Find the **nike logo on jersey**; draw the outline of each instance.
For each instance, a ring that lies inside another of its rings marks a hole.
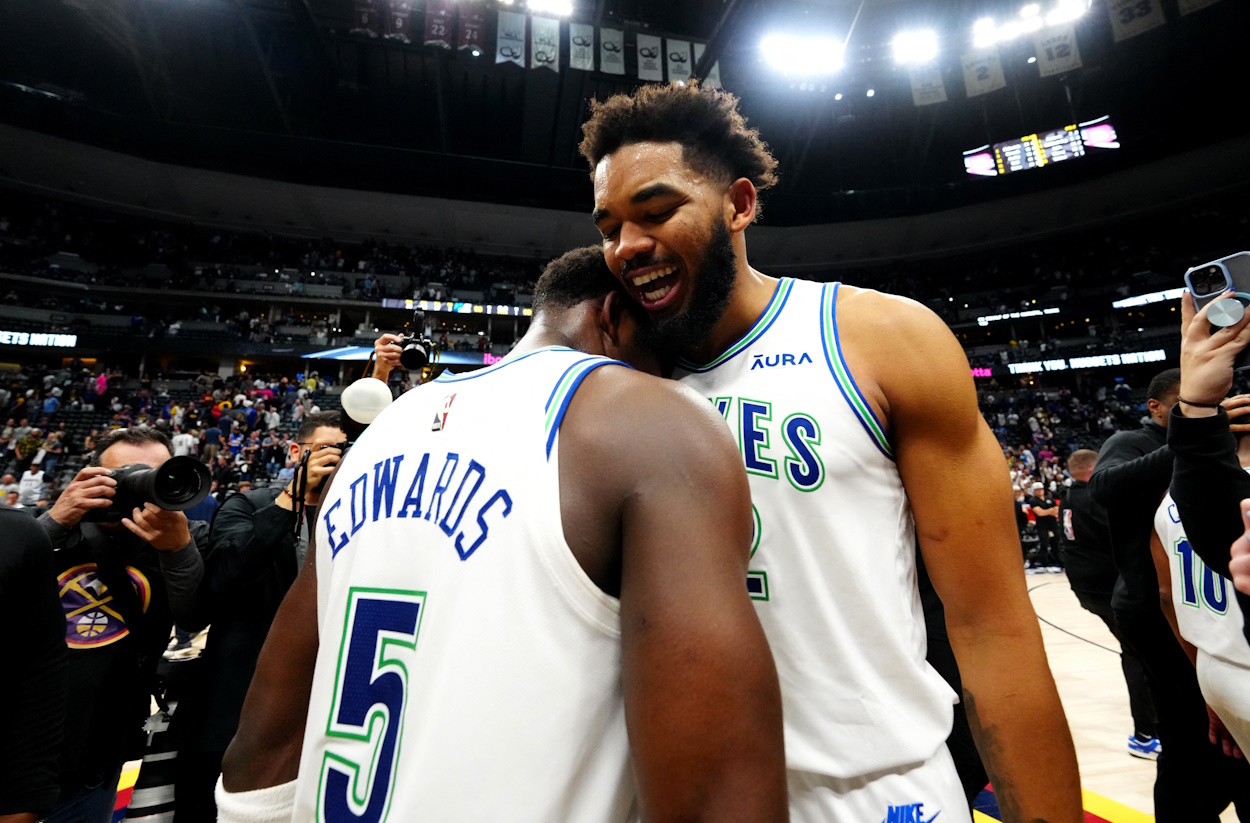
[[[787,366],[810,364],[814,362],[808,353],[803,352],[798,355],[787,353],[772,355],[757,354],[753,355],[753,360],[750,370]]]
[[[888,806],[887,814],[882,823],[930,823],[940,816],[940,810],[927,819],[923,813],[923,803],[912,803],[914,804],[892,805]]]

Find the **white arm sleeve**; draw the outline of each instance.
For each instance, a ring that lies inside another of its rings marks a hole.
[[[296,788],[296,780],[272,787],[243,792],[226,792],[220,776],[217,782],[215,793],[218,815],[218,823],[290,823],[293,813]]]

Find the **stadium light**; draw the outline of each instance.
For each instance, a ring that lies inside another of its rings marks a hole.
[[[528,0],[527,5],[530,12],[552,14],[564,17],[572,15],[573,11],[573,5],[572,0]]]
[[[835,101],[841,101],[843,97],[842,93],[836,93],[834,97]]]
[[[1083,16],[1088,6],[1088,0],[1059,0],[1056,6],[1046,17],[1046,25],[1054,26],[1073,21]]]
[[[1039,16],[1041,12],[1040,5],[1034,3],[1030,3],[1021,8],[1020,15],[1023,18],[1027,18]]]
[[[939,53],[938,36],[935,30],[927,29],[899,33],[893,40],[893,52],[895,62],[901,65],[926,63],[935,59]]]
[[[869,88],[866,92],[866,96],[870,98],[874,97],[875,93],[875,89]]]
[[[765,60],[774,70],[787,75],[819,76],[833,74],[843,68],[845,47],[840,39],[826,36],[803,36],[784,34],[769,34],[761,40],[760,49]]]
[[[974,47],[979,48],[987,48],[994,45],[997,41],[997,26],[993,18],[985,17],[977,20],[973,25],[973,35]]]

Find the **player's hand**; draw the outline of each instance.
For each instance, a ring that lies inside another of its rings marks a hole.
[[[390,373],[402,367],[400,360],[402,350],[399,344],[402,335],[387,333],[382,335],[374,342],[375,368],[372,376],[385,382],[389,377]]]
[[[1250,596],[1250,498],[1242,501],[1240,505],[1246,531],[1243,536],[1235,540],[1230,548],[1230,575],[1237,590],[1246,595]]]
[[[342,457],[342,450],[332,447],[334,441],[318,440],[313,443],[307,466],[308,474],[305,501],[306,505],[315,505],[319,499],[326,479],[332,473]]]
[[[160,508],[153,503],[147,501],[142,508],[135,508],[129,518],[123,518],[122,523],[126,528],[159,551],[166,552],[175,552],[187,546],[191,541],[187,518],[183,512],[168,511]]]
[[[76,526],[88,512],[110,506],[115,493],[116,481],[110,476],[111,470],[97,466],[82,469],[59,497],[49,512],[52,519],[62,526],[69,528]]]
[[[1237,433],[1250,431],[1250,394],[1242,394],[1227,398],[1219,404],[1226,410],[1230,420],[1230,429],[1233,433]]]
[[[1225,755],[1240,760],[1244,755],[1213,708],[1207,704],[1206,708],[1209,720],[1209,741],[1214,745],[1220,747]]]
[[[1182,318],[1180,363],[1181,371],[1180,397],[1198,403],[1218,403],[1224,399],[1232,385],[1234,360],[1250,341],[1250,310],[1236,325],[1211,332],[1208,317],[1209,307],[1220,300],[1235,299],[1230,292],[1209,303],[1200,311],[1195,311],[1193,296],[1187,291],[1182,297]],[[1184,412],[1185,416],[1204,416],[1209,410],[1187,407]]]

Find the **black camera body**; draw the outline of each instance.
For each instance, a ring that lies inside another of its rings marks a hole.
[[[117,483],[111,506],[92,510],[82,517],[83,521],[116,523],[132,515],[133,510],[150,502],[167,511],[184,511],[195,506],[208,496],[211,490],[211,475],[206,467],[193,458],[184,456],[171,458],[155,468],[142,464],[131,464],[111,471],[110,475]]]
[[[417,371],[423,369],[437,354],[434,341],[424,335],[424,325],[425,315],[423,311],[419,309],[414,311],[412,320],[409,325],[413,330],[402,336],[398,342],[401,347],[400,361],[402,366],[409,371]]]

